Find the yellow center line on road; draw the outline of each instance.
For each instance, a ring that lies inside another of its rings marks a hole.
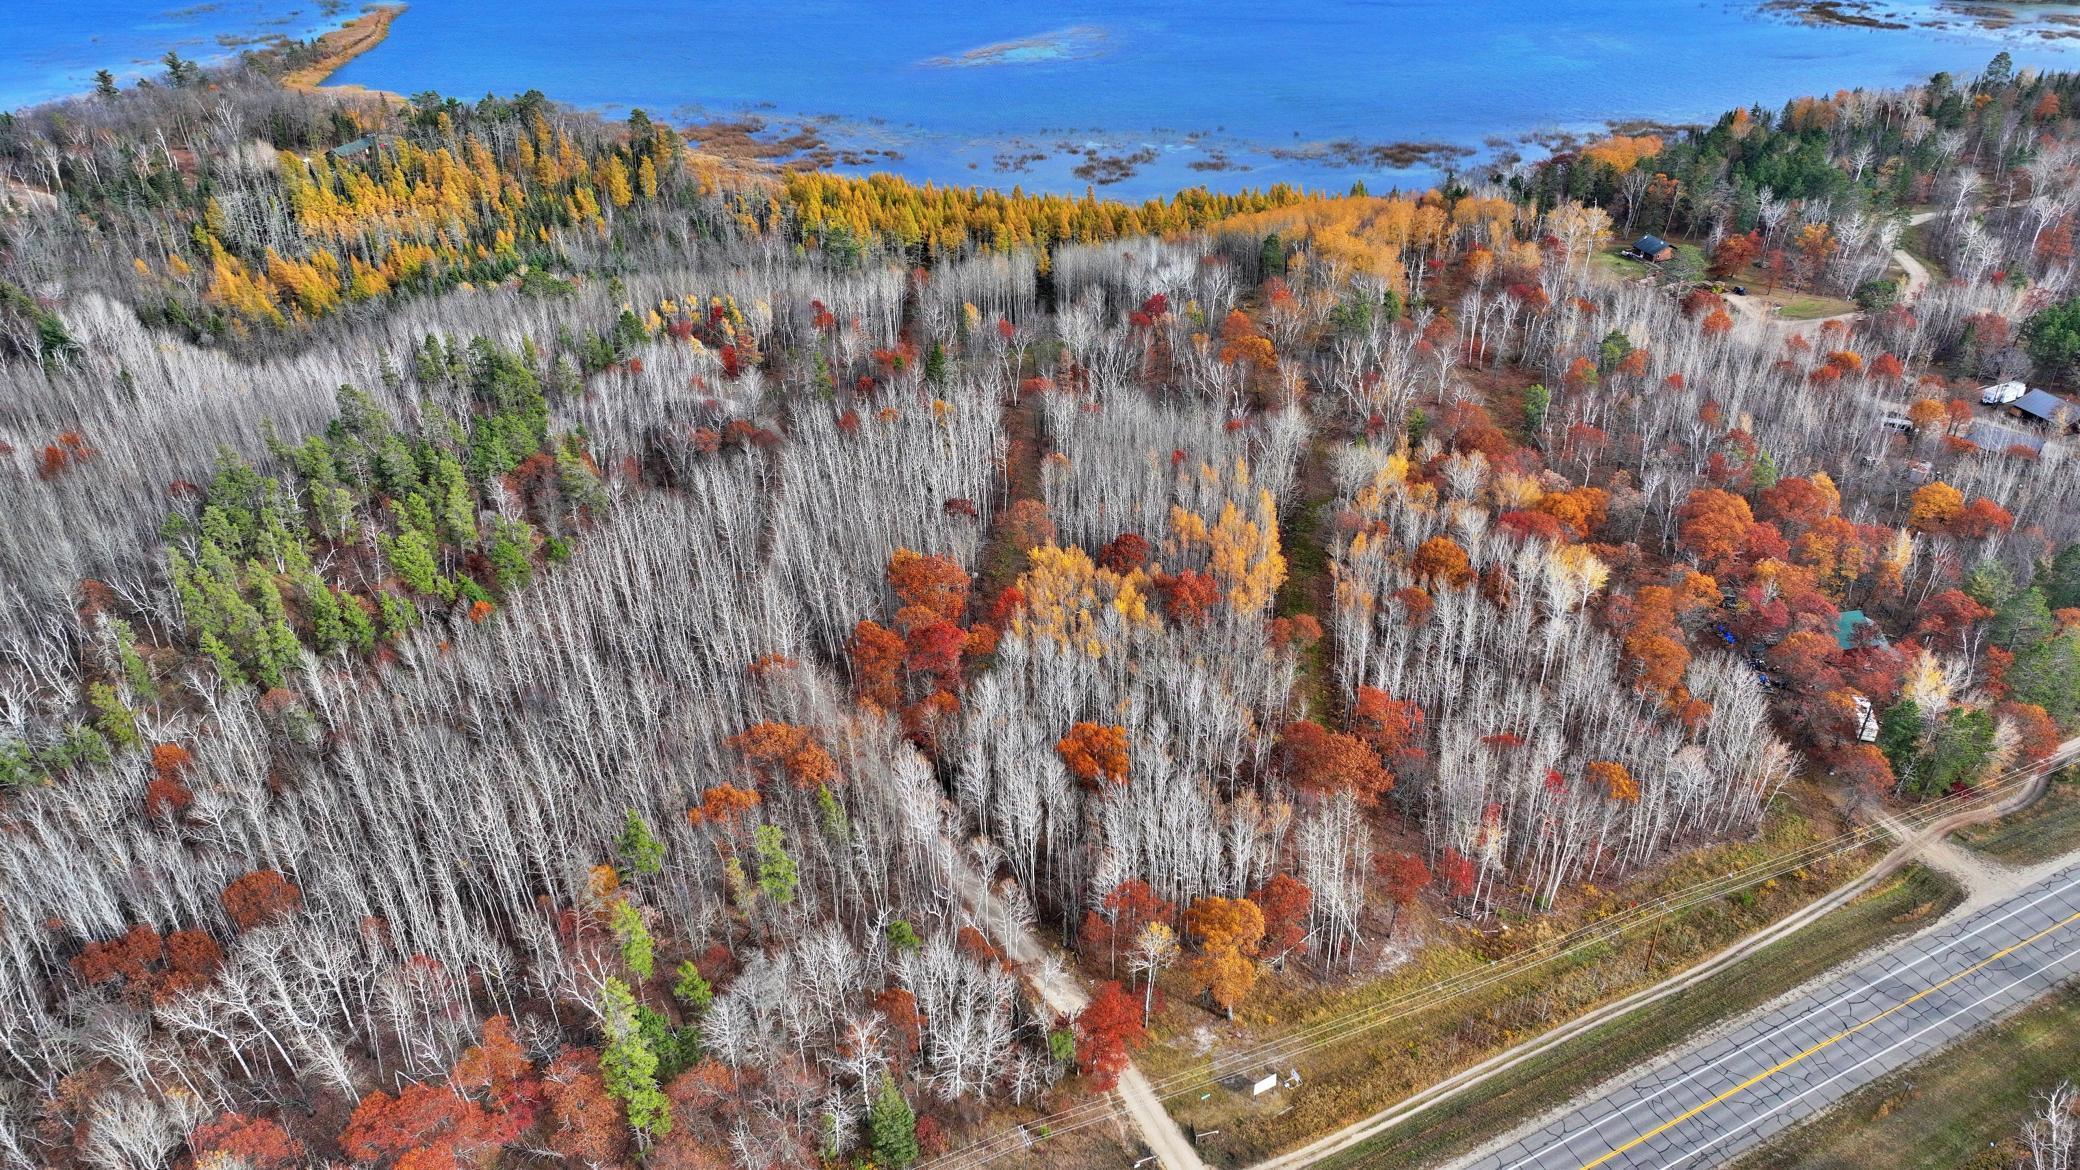
[[[2080,920],[2079,911],[1991,955],[1985,959],[1923,990],[1878,1014],[1817,1043],[1700,1104],[1584,1164],[1579,1170],[1594,1170],[1712,1107],[1733,1097],[1774,1075],[1789,1068],[1968,976]]]

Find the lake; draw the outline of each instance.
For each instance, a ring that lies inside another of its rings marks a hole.
[[[333,80],[406,93],[432,89],[467,98],[534,87],[558,100],[618,114],[635,105],[672,120],[760,117],[768,139],[811,129],[811,156],[844,170],[892,170],[914,179],[1077,191],[1093,181],[1109,194],[1137,197],[1197,184],[1229,189],[1284,181],[1334,189],[1421,185],[1504,151],[1535,156],[1559,134],[1597,132],[1613,120],[1696,121],[1753,101],[1773,107],[1799,94],[1920,81],[1940,69],[1971,76],[2003,48],[2022,65],[2071,69],[2080,56],[2080,7],[2048,5],[1954,11],[1937,4],[1850,1],[1836,11],[1892,28],[1810,23],[1751,3],[1654,0],[1337,0],[1285,7],[1225,0],[962,5],[903,0],[805,0],[775,4],[701,7],[639,0],[414,1],[384,43],[344,67]],[[0,101],[16,103],[81,87],[95,66],[160,55],[155,33],[203,39],[324,24],[313,6],[250,0],[172,13],[108,0],[59,5],[0,0],[0,17],[19,7],[28,23],[0,52]]]

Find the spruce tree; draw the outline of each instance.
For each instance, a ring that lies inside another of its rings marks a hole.
[[[868,1119],[871,1148],[876,1162],[881,1166],[897,1170],[916,1161],[920,1154],[916,1131],[916,1115],[890,1076],[884,1072],[870,1110]]]
[[[665,848],[655,837],[646,822],[637,811],[630,809],[626,814],[624,829],[617,840],[617,851],[622,861],[625,874],[644,877],[653,876],[661,871]]]

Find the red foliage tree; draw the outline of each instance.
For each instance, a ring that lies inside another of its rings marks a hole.
[[[1107,980],[1098,984],[1090,1000],[1077,1016],[1074,1025],[1078,1066],[1096,1091],[1108,1091],[1116,1086],[1119,1075],[1128,1065],[1128,1046],[1139,1043],[1145,1037],[1140,1004],[1115,980]]]
[[[1123,575],[1145,566],[1150,552],[1149,542],[1137,533],[1127,532],[1119,535],[1101,549],[1097,559],[1100,566]]]
[[[1784,477],[1757,496],[1763,518],[1795,531],[1802,530],[1835,513],[1839,505],[1838,493],[1809,477]]]
[[[1424,724],[1424,715],[1419,705],[1412,701],[1397,700],[1378,688],[1359,686],[1349,717],[1349,729],[1374,750],[1383,763],[1421,756],[1420,741]]]
[[[250,1170],[285,1170],[304,1161],[305,1149],[277,1123],[268,1119],[252,1118],[233,1112],[224,1114],[194,1131],[189,1138],[189,1146],[198,1167],[210,1166],[221,1160],[232,1160]]]
[[[1982,496],[1974,499],[1968,504],[1956,521],[1955,528],[1959,535],[1974,539],[1983,538],[1997,532],[2008,532],[2014,528],[2014,518],[2008,511],[1995,501]]]
[[[1259,907],[1265,922],[1264,946],[1273,954],[1292,952],[1300,947],[1307,934],[1307,920],[1312,901],[1312,891],[1307,885],[1290,875],[1281,873],[1274,876],[1261,886],[1246,896]]]
[[[1566,530],[1563,524],[1551,514],[1541,511],[1519,509],[1503,513],[1498,519],[1498,525],[1522,538],[1534,538],[1557,544],[1565,538]]]
[[[958,689],[961,677],[961,665],[968,643],[968,632],[950,622],[934,620],[924,624],[913,626],[906,641],[905,667],[914,675],[924,680],[930,690],[951,692]]]
[[[1279,749],[1289,781],[1302,790],[1326,793],[1350,791],[1364,804],[1371,805],[1394,788],[1395,779],[1385,768],[1376,750],[1356,736],[1331,731],[1310,720],[1289,722],[1281,731]]]
[[[1095,962],[1102,957],[1115,972],[1119,954],[1134,945],[1144,927],[1152,923],[1170,920],[1176,914],[1174,905],[1156,895],[1148,885],[1139,879],[1128,879],[1119,883],[1102,901],[1099,908],[1087,911],[1078,932],[1078,949],[1090,961]]]
[[[1402,910],[1419,898],[1422,891],[1433,880],[1431,872],[1420,856],[1412,853],[1389,852],[1380,856],[1374,863],[1383,880],[1386,896],[1394,908],[1388,929],[1390,936]]]
[[[340,1137],[341,1149],[357,1161],[375,1163],[415,1154],[414,1165],[438,1165],[442,1153],[452,1162],[458,1142],[472,1126],[473,1114],[482,1112],[473,1104],[442,1086],[418,1082],[406,1086],[395,1096],[379,1090],[364,1097],[354,1110]]]
[[[272,870],[259,870],[245,874],[228,884],[222,894],[222,903],[228,916],[235,925],[243,930],[283,920],[300,908],[302,897],[300,889],[280,873]]]
[[[1477,877],[1477,868],[1472,860],[1458,852],[1456,848],[1448,846],[1444,851],[1434,871],[1434,877],[1451,896],[1462,897],[1470,895],[1475,888]]]
[[[1963,650],[1964,640],[1971,627],[1992,617],[1994,612],[1957,588],[1950,588],[1926,600],[1918,610],[1911,636],[1931,649],[1955,653]]]
[[[1154,580],[1155,588],[1162,600],[1164,611],[1174,620],[1186,624],[1197,624],[1203,621],[1221,601],[1222,594],[1218,584],[1210,574],[1188,569],[1174,575],[1160,574]]]

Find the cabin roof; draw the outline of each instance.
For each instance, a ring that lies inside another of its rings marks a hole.
[[[1660,237],[1649,234],[1641,237],[1634,246],[1637,251],[1650,255],[1671,247],[1668,243]]]
[[[1885,640],[1881,631],[1877,629],[1874,622],[1860,610],[1849,610],[1841,613],[1838,619],[1836,634],[1838,645],[1843,650],[1853,649],[1856,644],[1856,636],[1859,629],[1866,624],[1872,624],[1875,644],[1883,645]]]
[[[2010,405],[2020,411],[2047,422],[2055,421],[2060,411],[2066,411],[2069,415],[2075,413],[2070,403],[2044,390],[2032,389]]]

